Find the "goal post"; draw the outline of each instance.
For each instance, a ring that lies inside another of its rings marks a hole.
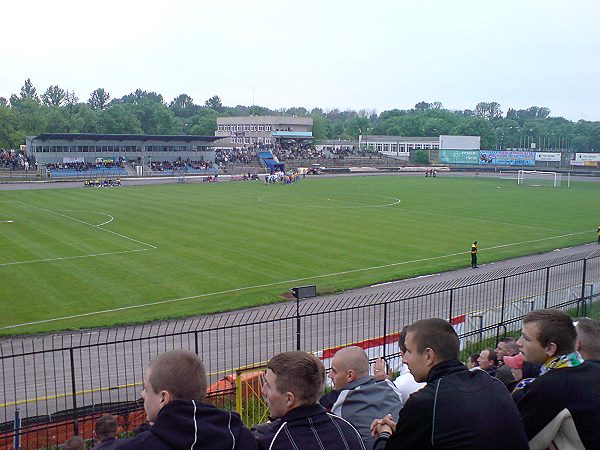
[[[540,186],[561,187],[562,174],[558,172],[527,170],[519,170],[517,174],[517,182],[519,185],[534,186]]]

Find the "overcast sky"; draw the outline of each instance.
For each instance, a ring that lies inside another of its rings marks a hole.
[[[562,116],[571,120],[600,120],[600,0],[393,0],[387,1],[323,0],[281,1],[270,0],[156,1],[104,0],[100,2],[64,0],[2,1],[0,97],[18,93],[26,78],[30,78],[40,95],[52,84],[73,91],[85,102],[95,88],[103,88],[115,99],[139,89],[160,93],[168,103],[182,92],[191,96],[198,105],[215,94],[228,106],[255,104],[275,109],[295,106],[383,111],[394,108],[411,109],[418,101],[440,101],[448,109],[472,109],[480,101],[501,103],[501,109],[543,106],[550,108],[552,116]]]

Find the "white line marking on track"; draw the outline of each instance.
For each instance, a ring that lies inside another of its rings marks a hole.
[[[2,220],[4,221],[0,221],[0,223],[12,223],[15,221],[11,220]]]
[[[108,313],[123,311],[171,303],[243,291],[286,284],[347,274],[368,271],[420,262],[436,260],[468,254],[470,251],[465,251],[446,255],[419,259],[410,261],[404,261],[365,268],[355,269],[334,273],[304,277],[300,278],[264,284],[231,289],[185,297],[158,301],[146,304],[126,306],[118,308],[104,310],[36,321],[0,327],[0,330],[17,328],[26,326],[90,316]],[[588,233],[591,231],[587,231],[570,233],[552,237],[500,245],[480,250],[481,251],[520,245],[527,243],[537,242],[557,239],[565,237]]]

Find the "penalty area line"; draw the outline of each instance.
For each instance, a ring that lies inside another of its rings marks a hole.
[[[468,254],[469,250],[445,255],[431,257],[393,263],[326,274],[310,276],[282,281],[231,289],[209,293],[164,300],[143,304],[126,306],[122,307],[60,317],[47,319],[0,327],[0,330],[12,329],[22,327],[91,316],[143,308],[214,296],[239,292],[255,289],[275,286],[283,284],[287,284],[342,275],[369,271],[421,262],[437,260]],[[589,231],[571,233],[545,238],[499,245],[479,250],[481,251],[520,245],[530,243],[559,239],[561,238],[589,233]]]
[[[136,249],[117,252],[110,252],[93,254],[62,257],[44,259],[34,260],[20,261],[4,263],[0,263],[0,267],[5,266],[17,265],[26,264],[46,262],[58,261],[74,259],[80,259],[85,258],[106,256],[123,254],[137,252],[146,251],[150,249],[145,248],[143,249]]]

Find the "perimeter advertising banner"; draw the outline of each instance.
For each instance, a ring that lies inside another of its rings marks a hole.
[[[489,165],[487,164],[510,166],[535,166],[535,152],[529,151],[484,151],[480,151],[479,164],[482,165]]]
[[[480,151],[450,150],[439,150],[439,162],[447,164],[478,164]]]
[[[535,155],[535,160],[538,161],[559,162],[561,161],[561,153],[557,152],[536,152]]]

